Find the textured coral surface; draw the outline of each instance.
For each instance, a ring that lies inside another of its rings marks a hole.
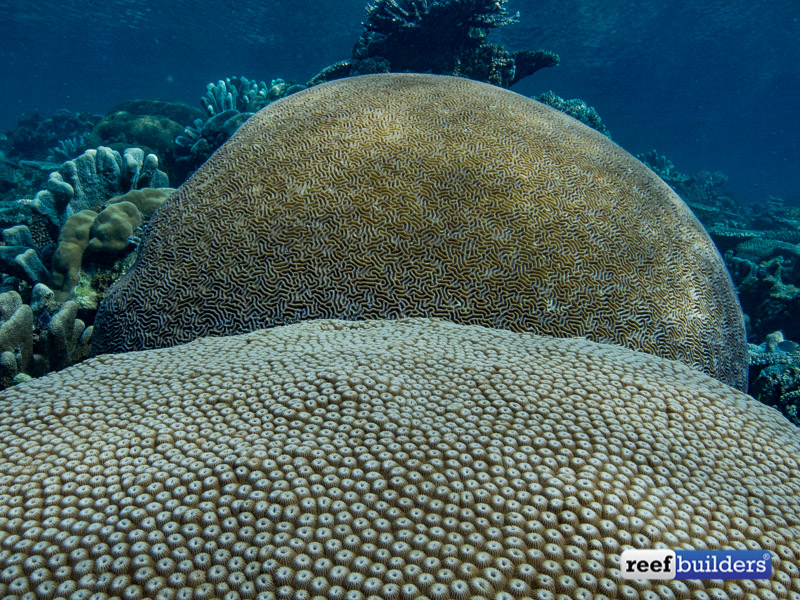
[[[314,321],[226,338],[208,338],[175,348],[100,357],[2,393],[0,402],[0,596],[87,598],[255,598],[399,599],[524,598],[733,598],[786,598],[800,590],[800,444],[797,430],[774,410],[680,363],[580,339],[556,339],[423,319],[360,322]],[[773,576],[767,580],[625,581],[619,576],[619,553],[627,547],[652,548],[660,544],[670,548],[764,548],[773,553]]]
[[[712,242],[683,202],[654,174],[604,136],[557,111],[507,90],[460,78],[397,74],[358,77],[323,84],[274,103],[249,120],[153,217],[135,267],[111,289],[99,313],[92,346],[96,353],[170,346],[203,336],[236,333],[313,318],[443,317],[458,322],[561,336],[584,336],[683,361],[737,387],[746,386],[746,346],[742,316],[728,274]]]

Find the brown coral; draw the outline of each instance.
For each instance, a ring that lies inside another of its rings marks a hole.
[[[712,242],[680,199],[655,175],[605,137],[557,111],[511,92],[465,79],[425,75],[394,74],[359,77],[321,85],[274,103],[249,120],[153,217],[135,267],[111,289],[98,314],[93,349],[96,353],[169,346],[202,336],[236,333],[313,318],[328,317],[352,319],[436,316],[462,323],[608,341],[685,362],[739,388],[745,387],[747,366],[743,318],[728,274]]]
[[[208,338],[167,350],[102,356],[0,394],[0,594],[87,598],[92,592],[126,598],[214,597],[349,598],[560,598],[787,598],[800,592],[800,441],[797,430],[774,410],[682,364],[613,346],[420,319],[374,322],[316,321],[226,338]],[[648,548],[661,544],[674,548],[764,548],[773,554],[773,578],[755,581],[624,581],[619,574],[619,554],[627,547]]]
[[[66,291],[72,289],[79,282],[79,274],[83,255],[90,242],[92,226],[97,216],[96,212],[89,210],[83,210],[70,216],[62,228],[59,237],[58,244],[53,259],[51,279],[51,284],[54,289]]]

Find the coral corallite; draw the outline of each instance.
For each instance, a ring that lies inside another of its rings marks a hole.
[[[495,598],[552,599],[796,598],[800,590],[800,444],[797,430],[776,411],[680,363],[580,339],[558,339],[425,319],[388,321],[312,321],[226,338],[208,338],[168,349],[103,356],[0,393],[0,598],[218,598],[386,600]],[[624,548],[651,548],[660,545],[673,548],[763,548],[772,552],[774,573],[770,580],[634,581],[620,579],[619,556]]]

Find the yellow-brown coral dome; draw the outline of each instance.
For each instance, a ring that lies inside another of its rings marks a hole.
[[[688,364],[740,389],[746,388],[747,354],[742,315],[729,276],[714,245],[686,206],[658,177],[607,138],[562,113],[501,88],[464,79],[429,75],[391,74],[346,79],[315,87],[270,105],[248,121],[153,217],[135,268],[112,288],[98,315],[93,341],[94,353],[165,347],[204,336],[238,333],[315,318],[441,317],[460,323],[616,343]]]
[[[208,338],[169,349],[100,357],[2,393],[0,402],[0,596],[52,598],[254,598],[382,600],[498,598],[576,599],[795,598],[800,591],[800,445],[797,431],[778,412],[680,363],[580,339],[559,339],[421,319],[393,321],[313,321],[227,338]],[[623,548],[677,548],[763,548],[773,553],[773,576],[767,580],[623,581],[618,560]]]

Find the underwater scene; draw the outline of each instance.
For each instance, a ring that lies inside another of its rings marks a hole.
[[[400,0],[305,0],[225,3],[112,0],[104,2],[0,2],[0,221],[0,599],[91,600],[189,599],[330,600],[800,600],[800,11],[794,1]]]

